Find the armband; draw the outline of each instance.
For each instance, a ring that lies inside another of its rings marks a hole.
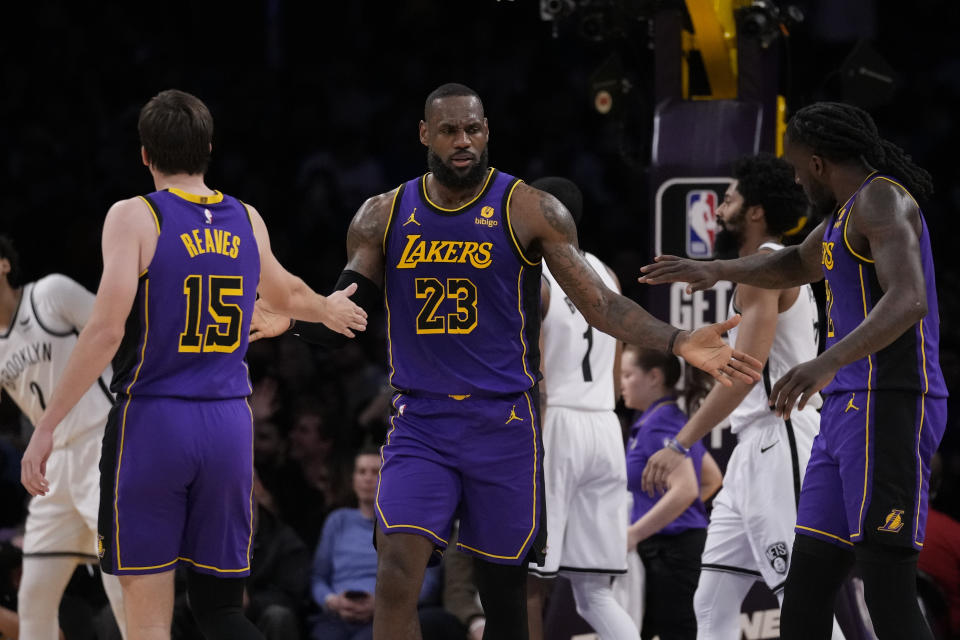
[[[664,438],[663,443],[663,447],[674,451],[684,456],[688,456],[690,452],[690,449],[684,447],[679,443],[675,437],[671,438]]]
[[[368,317],[374,315],[375,311],[382,307],[382,296],[380,288],[370,279],[357,272],[350,270],[343,270],[335,286],[334,291],[345,289],[351,284],[357,283],[357,291],[349,298],[367,313]],[[336,348],[350,340],[344,335],[331,330],[321,323],[313,323],[298,321],[292,321],[288,330],[307,342],[330,348]]]

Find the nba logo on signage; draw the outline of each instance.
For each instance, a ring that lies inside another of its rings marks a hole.
[[[687,192],[686,199],[687,234],[686,251],[689,258],[711,258],[714,254],[714,243],[717,230],[716,215],[718,196],[714,190],[694,190]]]

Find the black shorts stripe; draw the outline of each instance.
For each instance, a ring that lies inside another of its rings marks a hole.
[[[726,565],[710,563],[701,563],[701,570],[707,570],[731,573],[751,576],[759,578],[763,577],[759,571]]]
[[[785,422],[787,436],[790,450],[795,502],[795,508],[798,508],[801,486],[799,462],[797,443],[792,423],[788,418]],[[772,384],[768,360],[765,364],[762,375],[767,398],[769,399],[772,389]]]
[[[71,557],[87,559],[94,561],[98,560],[97,556],[93,554],[75,551],[42,551],[38,552],[23,553],[23,558],[66,557]]]
[[[786,431],[790,450],[795,503],[795,507],[798,508],[801,489],[800,470],[798,454],[798,449],[794,429],[791,420],[787,419],[785,422]]]
[[[917,494],[917,427],[920,396],[912,392],[881,390],[872,392],[874,405],[871,410],[871,428],[870,435],[873,452],[869,472],[872,477],[870,502],[864,514],[863,531],[865,539],[896,546],[913,547]],[[902,527],[895,531],[879,529],[885,525],[888,517],[896,511],[901,511]]]
[[[558,570],[561,572],[588,573],[618,575],[627,574],[627,569],[616,569],[594,568],[590,568],[570,567],[561,565]]]
[[[103,571],[107,573],[113,573],[115,547],[113,543],[114,517],[113,509],[114,505],[117,457],[119,452],[120,425],[123,412],[129,398],[123,395],[118,395],[117,401],[109,412],[105,428],[101,453],[100,468],[100,502],[98,514],[98,529],[99,539],[105,551],[100,559]]]

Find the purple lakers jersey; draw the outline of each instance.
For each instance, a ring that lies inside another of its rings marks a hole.
[[[125,336],[114,363],[113,392],[124,394],[209,399],[245,397],[251,393],[248,371],[244,359],[248,344],[249,324],[260,276],[259,252],[246,207],[240,201],[219,192],[211,196],[199,196],[172,189],[141,196],[154,217],[158,234],[156,251],[147,269],[140,276],[137,296],[126,326]]]
[[[524,391],[535,385],[539,375],[539,307],[540,263],[526,259],[510,226],[509,200],[519,180],[491,168],[481,192],[470,202],[456,209],[445,209],[432,202],[426,193],[425,175],[398,187],[385,237],[385,289],[392,386],[402,391],[447,395],[499,395]]]
[[[939,317],[934,268],[927,225],[921,213],[922,232],[919,241],[928,310],[927,316],[883,349],[865,358],[849,364],[839,370],[831,383],[824,389],[824,393],[833,393],[877,389],[910,391],[946,398],[947,392],[939,363]],[[822,243],[822,262],[826,286],[827,348],[846,336],[862,323],[883,294],[876,272],[873,260],[857,254],[847,242],[847,226],[858,195],[865,186],[875,181],[886,181],[903,190],[902,185],[891,177],[873,174],[836,213],[827,227]]]

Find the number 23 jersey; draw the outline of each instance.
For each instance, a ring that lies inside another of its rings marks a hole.
[[[398,187],[384,240],[386,308],[392,387],[414,393],[494,396],[521,392],[531,388],[539,378],[539,310],[540,262],[529,260],[520,249],[510,224],[509,199],[520,180],[491,168],[477,197],[457,209],[445,209],[432,202],[426,192],[424,175]]]
[[[124,338],[114,362],[115,373],[112,388],[115,393],[197,399],[220,399],[246,397],[251,391],[248,371],[244,359],[248,344],[249,326],[260,275],[259,252],[245,204],[219,192],[207,197],[172,189],[140,196],[152,214],[158,233],[156,251],[147,269],[140,275],[136,300],[127,321]]]

